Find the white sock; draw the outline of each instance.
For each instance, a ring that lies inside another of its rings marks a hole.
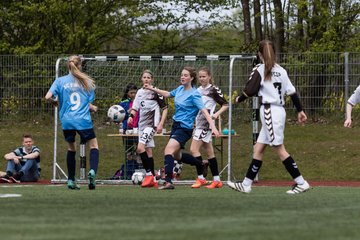
[[[198,178],[202,180],[206,180],[205,179],[203,175],[198,175]]]
[[[293,180],[299,185],[301,185],[305,183],[305,181],[302,175],[301,175]]]
[[[215,176],[213,177],[214,181],[220,181],[220,177],[219,176]]]
[[[243,185],[247,186],[251,186],[253,182],[254,181],[250,179],[246,177],[245,177],[242,183]]]

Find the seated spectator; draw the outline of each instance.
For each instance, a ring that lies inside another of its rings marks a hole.
[[[40,163],[40,149],[32,144],[34,144],[32,136],[27,134],[28,135],[23,135],[23,143],[22,141],[23,146],[17,148],[13,151],[9,153],[5,154],[4,158],[7,160],[7,164],[6,175],[1,178],[0,182],[7,183],[31,182],[36,182],[40,177],[40,170],[41,172]]]

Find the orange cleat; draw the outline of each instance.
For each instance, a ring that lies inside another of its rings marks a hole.
[[[217,188],[221,188],[223,185],[224,184],[220,181],[213,181],[210,185],[206,186],[206,188],[211,189]]]
[[[141,187],[152,187],[154,186],[156,182],[154,181],[154,177],[151,175],[146,175],[144,180],[141,185]]]
[[[202,186],[207,184],[207,183],[206,179],[202,179],[204,180],[197,178],[196,181],[197,182],[190,187],[195,188],[200,188]]]

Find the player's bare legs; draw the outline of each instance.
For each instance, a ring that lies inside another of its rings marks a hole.
[[[264,154],[265,150],[267,146],[266,144],[260,143],[257,142],[254,146],[253,151],[254,151],[253,154],[253,158],[258,160],[261,161],[262,161]]]

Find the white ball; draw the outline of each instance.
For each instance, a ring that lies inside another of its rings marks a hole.
[[[124,108],[119,105],[112,105],[108,110],[107,115],[110,120],[116,122],[122,122],[124,119],[126,115]]]
[[[145,177],[144,173],[142,172],[134,172],[131,179],[132,179],[133,184],[138,185],[140,185],[143,181]]]
[[[175,160],[174,162],[174,166],[173,170],[174,174],[178,176],[180,175],[182,170],[183,164],[178,162],[178,161]]]

